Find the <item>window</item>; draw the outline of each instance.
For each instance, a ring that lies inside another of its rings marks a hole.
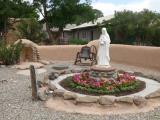
[[[85,31],[83,32],[82,33],[82,37],[85,38],[87,37],[87,35]]]

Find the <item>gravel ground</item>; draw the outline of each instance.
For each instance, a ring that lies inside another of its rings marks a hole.
[[[31,97],[30,78],[26,76],[14,74],[18,71],[16,69],[6,67],[8,68],[0,68],[0,120],[160,120],[160,108],[157,108],[153,111],[151,111],[147,113],[131,114],[119,115],[101,116],[95,115],[85,115],[73,113],[58,112],[53,110],[49,110],[49,109],[44,107],[44,102],[39,101],[34,103],[31,99]],[[141,71],[146,72],[146,74],[150,74],[159,77],[159,72],[151,70],[149,70],[138,68],[132,66],[128,66],[117,64],[114,63],[113,66],[124,69],[129,70],[132,68],[132,70]],[[45,67],[48,71],[48,72],[52,71],[51,66],[52,65],[48,66]],[[41,78],[42,78],[43,73],[42,75],[37,76],[39,80]],[[70,63],[61,63],[64,64],[72,64]]]

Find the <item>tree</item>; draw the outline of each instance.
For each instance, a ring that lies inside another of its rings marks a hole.
[[[33,0],[33,3],[36,8],[42,16],[43,18],[44,23],[45,21],[46,28],[48,35],[50,41],[54,40],[53,39],[52,33],[50,29],[51,28],[49,24],[48,17],[49,9],[50,11],[51,7],[50,4],[52,0]]]
[[[45,23],[46,23],[46,28],[49,35],[49,39],[52,40],[53,40],[53,36],[52,36],[50,28],[52,27],[56,27],[60,29],[59,30],[56,39],[58,39],[62,32],[64,27],[68,24],[71,24],[76,22],[82,15],[84,22],[87,21],[93,20],[95,17],[95,15],[91,6],[90,7],[90,2],[87,0],[83,3],[80,2],[80,0],[34,0],[34,3],[37,8],[42,15]]]
[[[135,14],[131,11],[124,10],[123,12],[115,12],[115,16],[114,18],[110,20],[105,22],[106,28],[107,26],[108,31],[111,35],[112,41],[114,43],[128,43],[128,39],[133,37],[135,33],[135,29],[136,25],[135,20],[136,22]]]
[[[97,18],[105,16],[103,15],[102,11],[101,11],[97,9],[93,9],[96,19]]]
[[[46,35],[45,34],[42,30],[42,25],[40,24],[39,23],[36,19],[26,19],[22,21],[17,27],[20,34],[20,36],[19,34],[20,38],[25,38],[30,40],[36,43],[39,43],[46,39]]]
[[[0,21],[1,31],[5,32],[3,33],[6,34],[10,26],[11,28],[12,26],[14,23],[14,21],[11,25],[8,21],[9,18],[29,18],[38,17],[37,13],[36,12],[34,7],[27,2],[22,0],[0,0],[0,19],[1,17]]]
[[[103,17],[103,13],[100,10],[97,10],[97,9],[90,9],[90,12],[85,12],[85,14],[83,13],[82,15],[77,15],[77,17],[74,23],[78,25],[87,22],[90,20],[91,22],[93,20],[92,17],[94,13],[94,19],[100,18],[99,17]],[[92,16],[89,16],[92,15]],[[86,11],[87,11],[87,10]],[[92,14],[91,13],[92,13]]]
[[[112,19],[106,22],[105,21],[105,25],[108,29],[109,34],[110,33],[112,41],[112,43],[118,43],[129,44],[133,44],[136,42],[137,44],[141,44],[141,43],[149,45],[153,44],[155,45],[158,41],[159,35],[158,37],[160,30],[159,32],[160,24],[160,14],[155,12],[144,9],[143,11],[139,12],[134,12],[126,10],[125,10],[121,12],[115,12],[115,17]]]

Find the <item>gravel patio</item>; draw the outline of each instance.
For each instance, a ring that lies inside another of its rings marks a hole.
[[[19,71],[17,69],[10,67],[5,67],[1,66],[0,69],[0,120],[160,120],[160,108],[156,108],[155,110],[145,113],[131,114],[102,116],[96,115],[86,115],[75,113],[70,113],[60,112],[52,110],[49,109],[44,106],[44,102],[40,101],[35,102],[31,100],[31,91],[30,78],[29,76],[19,75],[15,74]],[[140,68],[132,66],[128,66],[114,63],[112,63],[113,66],[117,68],[130,71],[129,70],[142,72],[147,75],[151,75],[155,77],[160,80],[160,73],[157,71]],[[52,70],[52,65],[46,65],[45,68],[49,74]],[[72,62],[59,62],[59,64],[65,64],[72,66]],[[41,74],[37,76],[37,79],[41,79],[44,75],[45,74]]]

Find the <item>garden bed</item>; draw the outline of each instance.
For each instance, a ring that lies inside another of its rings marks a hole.
[[[66,89],[67,90],[82,94],[89,95],[97,96],[104,95],[113,95],[118,97],[119,96],[123,96],[133,94],[141,91],[145,89],[146,85],[144,81],[136,80],[136,84],[134,84],[134,86],[129,89],[125,90],[121,90],[119,89],[112,92],[107,92],[96,90],[93,88],[89,88],[89,89],[84,86],[79,85],[75,83],[72,79],[72,77],[69,77],[60,82],[60,85]]]

